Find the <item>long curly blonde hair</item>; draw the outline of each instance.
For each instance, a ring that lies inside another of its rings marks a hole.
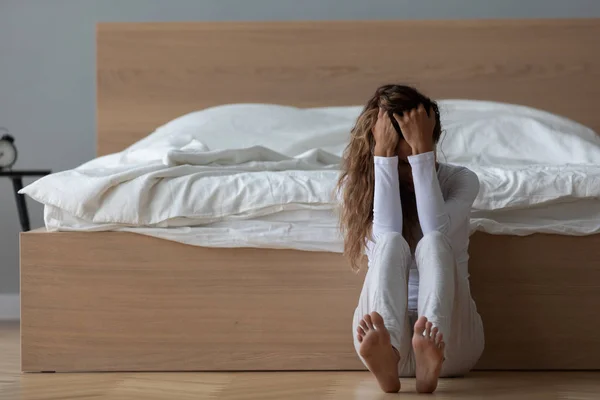
[[[358,271],[365,263],[366,259],[364,255],[367,242],[372,239],[371,232],[373,217],[374,190],[375,186],[374,169],[374,147],[375,143],[372,131],[375,125],[380,106],[384,111],[399,114],[417,107],[422,103],[427,110],[433,108],[436,115],[436,126],[433,133],[434,143],[437,143],[441,135],[441,127],[437,103],[419,92],[413,87],[401,85],[385,85],[378,88],[375,93],[367,103],[351,132],[350,141],[344,153],[341,175],[338,182],[338,189],[342,194],[342,201],[340,219],[341,230],[344,236],[344,253],[349,259],[353,270]],[[418,221],[415,196],[406,183],[400,182],[400,192],[403,214],[403,235],[411,247],[415,247],[415,238]],[[395,125],[396,132],[401,135],[399,127]]]

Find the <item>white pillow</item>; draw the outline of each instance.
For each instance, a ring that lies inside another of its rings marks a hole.
[[[462,100],[442,100],[440,106],[444,132],[438,148],[440,160],[462,165],[472,165],[506,167],[532,164],[553,165],[576,164],[600,164],[600,136],[587,127],[565,118],[544,111],[522,106],[490,102]]]
[[[549,165],[578,164],[600,164],[600,136],[590,129],[573,121],[544,111],[523,106],[493,102],[466,100],[439,100],[442,121],[443,135],[438,147],[438,156],[440,161],[454,164],[505,167],[536,164]],[[312,149],[319,148],[340,156],[348,142],[349,134],[363,106],[329,107],[304,109],[272,104],[229,104],[189,113],[158,127],[151,135],[128,148],[124,153],[125,160],[133,161],[161,159],[167,148],[176,149],[188,148],[203,151],[263,146],[290,156],[298,155]]]

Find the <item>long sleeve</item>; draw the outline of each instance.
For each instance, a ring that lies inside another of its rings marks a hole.
[[[450,189],[445,200],[443,196],[436,171],[434,152],[429,152],[408,157],[412,171],[419,221],[424,235],[433,231],[438,231],[448,236],[452,234],[456,228],[464,219],[469,217],[472,205],[479,191],[479,182],[476,174],[465,168],[454,173],[446,183]]]
[[[372,234],[374,238],[383,233],[395,232],[402,233],[403,224],[401,202],[399,188],[398,163],[398,156],[393,157],[374,157],[375,177],[374,199],[373,222]]]

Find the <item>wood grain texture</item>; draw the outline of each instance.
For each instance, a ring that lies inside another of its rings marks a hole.
[[[343,370],[364,369],[355,354],[352,344],[351,320],[362,283],[362,277],[354,275],[340,254],[260,249],[216,249],[195,247],[130,233],[47,233],[29,232],[21,235],[22,367],[24,371],[287,370]],[[471,251],[472,291],[483,319],[486,332],[486,349],[477,369],[600,369],[600,338],[596,333],[600,327],[596,314],[600,298],[600,236],[578,238],[541,235],[527,237],[495,236],[478,233],[473,236]]]
[[[600,92],[600,53],[596,51],[600,34],[600,19],[572,20],[399,21],[275,22],[263,23],[101,23],[97,31],[97,69],[98,133],[97,151],[99,155],[120,151],[172,119],[203,108],[228,103],[261,102],[301,106],[335,106],[363,104],[379,84],[401,82],[415,85],[434,98],[459,98],[500,101],[536,107],[571,118],[600,132],[600,114],[595,111]]]
[[[230,249],[200,248],[134,234],[110,232],[106,233],[29,233],[22,236],[21,270],[23,371],[243,370],[361,369],[362,365],[354,353],[350,322],[360,290],[359,279],[346,267],[339,254],[259,249]]]
[[[597,310],[600,305],[600,235],[581,237],[538,234],[524,237],[512,236],[499,236],[477,233],[472,238],[469,250],[471,258],[469,265],[472,295],[482,316],[486,339],[486,349],[477,367],[481,369],[600,369],[600,321],[597,316]]]
[[[19,369],[19,327],[17,323],[0,322],[0,399],[39,400],[54,400],[58,399],[83,400],[108,399],[131,400],[137,399],[168,400],[176,399],[187,400],[209,399],[220,400],[332,400],[397,398],[397,395],[384,395],[368,371],[270,372],[133,373],[129,372],[101,374],[95,373],[60,374],[20,374]],[[600,372],[473,372],[464,379],[441,379],[435,398],[447,399],[540,400],[557,399],[597,400],[600,389]],[[415,380],[402,378],[401,399],[424,399],[415,390]]]

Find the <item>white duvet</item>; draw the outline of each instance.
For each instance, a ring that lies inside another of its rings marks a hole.
[[[357,107],[304,109],[262,104],[239,104],[217,107],[189,114],[169,122],[123,152],[95,159],[75,169],[49,175],[24,188],[22,192],[45,205],[45,226],[51,230],[129,230],[200,246],[231,246],[288,247],[309,250],[342,251],[335,213],[338,204],[334,194],[342,152],[347,143],[349,132],[361,109]],[[534,109],[497,103],[454,100],[442,100],[440,104],[444,133],[438,151],[439,161],[467,166],[479,176],[481,188],[473,209],[472,228],[486,232],[523,235],[538,232],[581,235],[600,232],[600,137],[593,131],[572,121]]]

